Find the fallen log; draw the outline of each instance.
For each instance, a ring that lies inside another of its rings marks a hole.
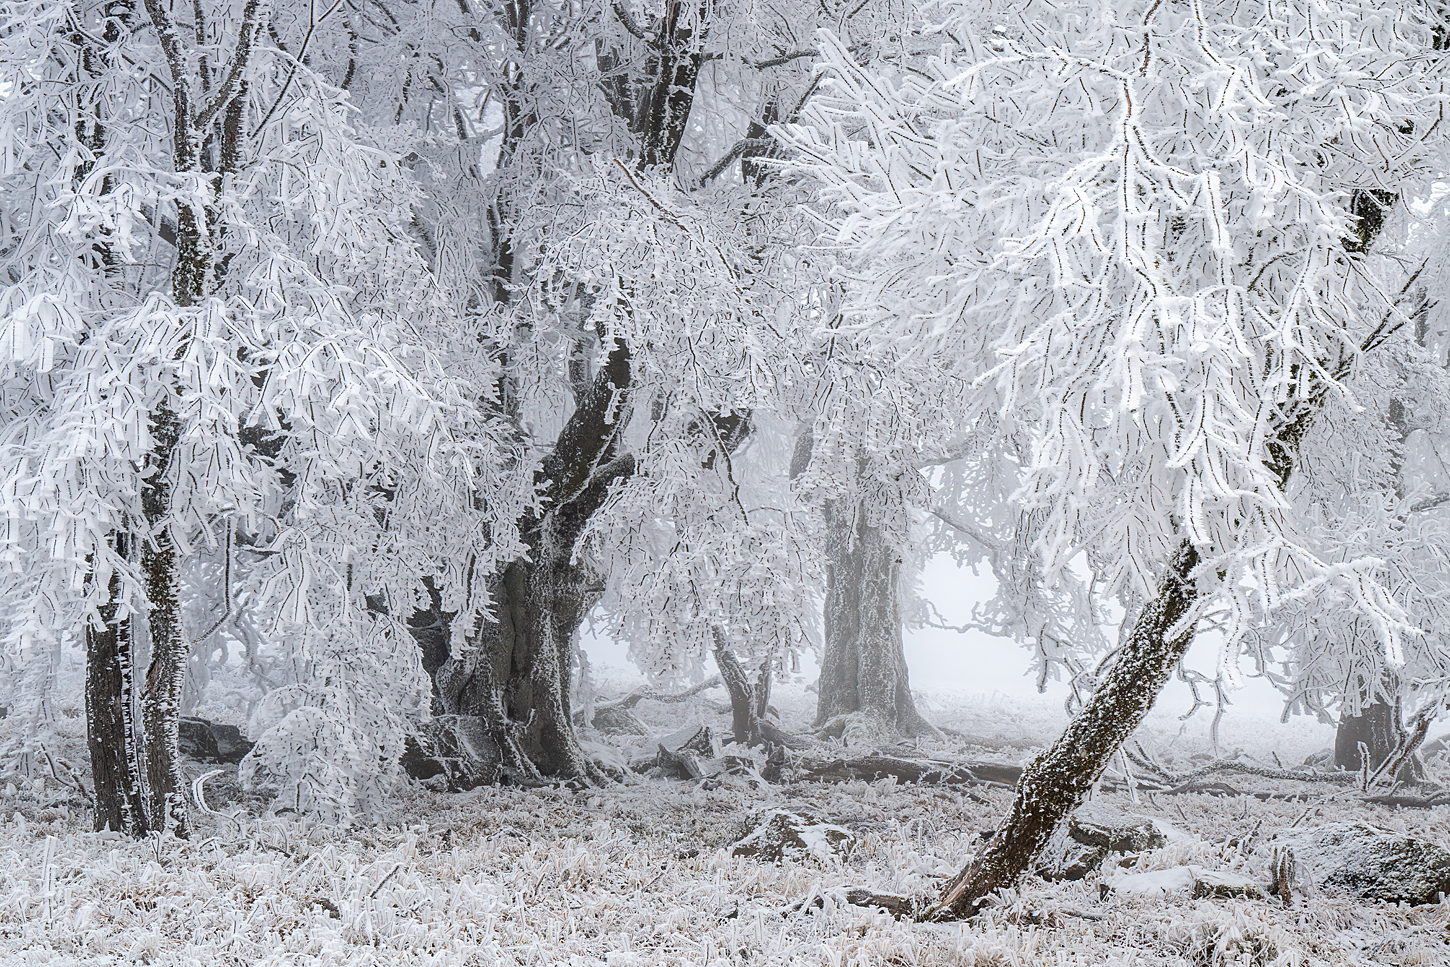
[[[1359,797],[1362,802],[1401,808],[1434,808],[1439,806],[1450,805],[1450,793],[1444,792],[1439,792],[1426,796],[1419,796],[1384,794]]]
[[[594,706],[594,711],[596,716],[605,711],[624,711],[632,709],[645,699],[663,703],[677,703],[686,701],[705,691],[721,685],[722,681],[718,674],[682,692],[670,694],[660,693],[647,689],[636,691],[619,700]],[[575,712],[574,718],[577,724],[584,724],[584,712]],[[728,711],[730,706],[720,706],[718,702],[710,705],[718,711]]]
[[[819,759],[804,757],[799,764],[805,772],[804,778],[820,781],[875,781],[892,776],[902,783],[921,783],[951,785],[993,783],[1008,786],[1015,784],[1022,774],[1021,767],[992,763],[965,762],[931,759],[909,759],[877,753],[848,758]]]

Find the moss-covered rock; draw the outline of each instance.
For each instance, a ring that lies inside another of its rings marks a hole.
[[[1360,822],[1340,822],[1302,831],[1282,832],[1273,836],[1272,845],[1277,852],[1293,854],[1292,870],[1299,884],[1339,889],[1361,898],[1415,904],[1436,903],[1442,893],[1450,893],[1450,850],[1429,841],[1384,831]],[[1274,893],[1281,893],[1281,883],[1273,886]]]

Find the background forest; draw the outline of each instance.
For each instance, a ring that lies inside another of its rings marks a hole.
[[[576,792],[592,810],[648,809],[654,779],[749,793],[797,782],[954,787],[952,807],[987,806],[992,835],[932,845],[931,880],[885,883],[912,893],[910,915],[933,924],[998,914],[1063,845],[1075,810],[1106,789],[1200,794],[1206,768],[1163,760],[1135,733],[1174,674],[1220,716],[1246,675],[1279,689],[1284,711],[1336,727],[1327,761],[1238,765],[1266,783],[1329,782],[1361,808],[1442,806],[1427,738],[1450,701],[1450,316],[1445,315],[1448,11],[1437,2],[919,0],[642,2],[6,0],[0,3],[0,653],[0,776],[12,798],[73,797],[78,822],[189,857],[199,841],[249,843],[384,827],[428,795],[431,810],[518,809]],[[995,580],[965,626],[1030,654],[1038,683],[1067,682],[1066,720],[998,736],[1021,750],[984,756],[975,712],[924,709],[910,687],[903,627],[958,627],[915,590],[922,567],[940,554]],[[584,628],[624,644],[646,683],[624,695],[591,669]],[[1276,903],[1304,896],[1281,844],[1271,856]],[[1215,675],[1182,664],[1196,638],[1220,649]],[[220,774],[228,802],[209,806],[204,783]],[[1236,955],[1213,931],[1203,963]],[[955,786],[1002,785],[991,801]]]

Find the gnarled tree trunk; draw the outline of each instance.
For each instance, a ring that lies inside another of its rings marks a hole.
[[[497,778],[528,782],[550,777],[593,777],[596,771],[578,745],[572,722],[569,691],[570,651],[574,632],[601,594],[596,577],[573,559],[573,550],[587,522],[603,504],[613,483],[634,473],[633,457],[618,454],[618,434],[630,416],[627,405],[620,406],[631,381],[630,353],[617,343],[588,392],[582,396],[537,476],[549,499],[543,514],[520,529],[531,550],[527,560],[514,560],[488,582],[495,615],[479,623],[466,654],[443,657],[434,673],[435,693],[444,712],[479,717],[497,752]],[[420,630],[430,623],[417,619],[411,623]],[[436,652],[438,642],[435,637],[427,642]]]
[[[599,577],[574,560],[574,549],[590,518],[603,505],[611,485],[634,474],[634,459],[620,450],[618,437],[629,419],[633,376],[629,347],[617,341],[591,382],[578,366],[571,366],[570,381],[576,388],[575,408],[536,476],[545,509],[539,517],[519,522],[530,553],[488,580],[495,615],[474,629],[467,654],[451,655],[445,630],[448,619],[437,607],[410,620],[433,678],[436,705],[444,712],[478,717],[489,740],[496,746],[496,778],[527,782],[551,778],[596,778],[597,770],[579,746],[570,710],[571,642],[584,617],[601,596]],[[691,109],[703,55],[682,5],[673,1],[657,24],[642,83],[634,86],[618,81],[604,84],[608,102],[639,140],[637,162],[647,167],[671,168]],[[511,299],[513,248],[503,216],[496,225],[495,300],[503,303]],[[533,118],[523,107],[513,108],[498,165],[506,168]],[[523,50],[531,27],[527,4],[506,5],[503,26]],[[529,92],[519,89],[506,93],[510,103],[525,104]],[[612,52],[600,51],[601,62],[614,63]],[[506,385],[500,396],[506,401],[516,398]]]
[[[825,508],[827,562],[823,660],[818,686],[817,727],[840,728],[848,740],[855,734],[867,739],[934,732],[917,711],[910,691],[904,651],[899,596],[902,556],[881,525],[870,520],[860,497],[827,500]]]

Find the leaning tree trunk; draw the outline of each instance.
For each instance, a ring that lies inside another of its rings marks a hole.
[[[1056,829],[1084,799],[1123,742],[1141,722],[1194,639],[1193,626],[1184,627],[1171,639],[1168,634],[1191,610],[1199,594],[1191,574],[1200,562],[1197,548],[1185,538],[1169,562],[1156,596],[1139,612],[1132,632],[1100,679],[1097,688],[1053,746],[1033,759],[1017,784],[1012,804],[993,836],[959,874],[948,883],[937,903],[922,914],[922,919],[942,921],[971,917],[994,891],[1012,886],[1031,865]],[[1311,382],[1302,395],[1280,404],[1280,423],[1265,444],[1265,465],[1283,491],[1297,465],[1300,444],[1326,400],[1328,384]],[[1350,210],[1357,217],[1355,242],[1345,239],[1346,252],[1365,252],[1383,227],[1382,212],[1394,195],[1384,192],[1354,191]]]
[[[1139,725],[1194,638],[1191,626],[1170,639],[1169,632],[1192,608],[1198,593],[1191,574],[1200,561],[1195,546],[1185,540],[1169,563],[1156,597],[1144,606],[1131,633],[1094,692],[1054,745],[1033,759],[1018,782],[1013,801],[994,835],[973,859],[947,886],[937,904],[923,916],[929,920],[952,920],[972,916],[992,892],[1013,885],[1030,866],[1058,826],[1080,805],[1124,740]]]
[[[849,738],[854,732],[866,736],[927,734],[933,730],[917,712],[910,690],[903,644],[899,596],[901,555],[880,524],[869,522],[861,499],[836,499],[825,502],[827,582],[824,616],[824,652],[818,687],[817,727],[839,725]]]

